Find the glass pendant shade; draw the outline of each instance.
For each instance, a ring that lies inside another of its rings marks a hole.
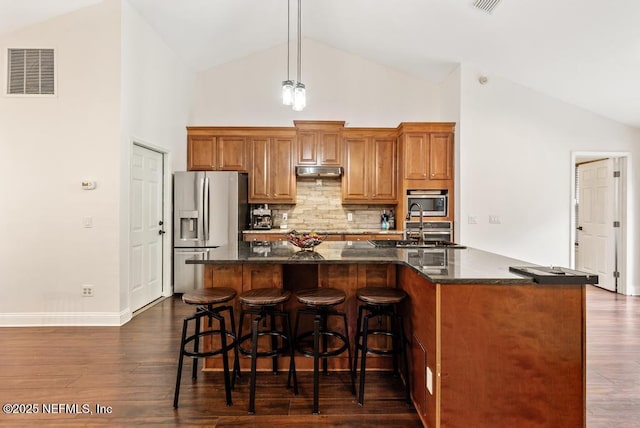
[[[286,80],[282,82],[282,99],[283,105],[289,106],[293,105],[294,99],[294,82],[290,80]]]
[[[303,110],[306,105],[306,92],[305,85],[299,82],[295,85],[293,105],[292,110],[299,111]]]

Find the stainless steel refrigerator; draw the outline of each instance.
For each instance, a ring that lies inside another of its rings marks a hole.
[[[174,292],[179,293],[203,287],[203,264],[185,264],[186,259],[205,259],[212,248],[227,245],[236,245],[242,238],[242,230],[248,228],[248,178],[246,173],[222,171],[218,172],[175,172],[173,179],[173,248],[173,276]]]

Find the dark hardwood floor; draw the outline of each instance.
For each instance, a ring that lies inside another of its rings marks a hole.
[[[248,375],[244,376],[236,387],[233,406],[225,407],[221,373],[204,372],[194,384],[186,367],[183,377],[179,409],[174,410],[172,404],[181,319],[193,309],[172,298],[163,301],[138,315],[123,327],[0,328],[0,396],[2,404],[24,404],[20,410],[38,409],[38,414],[0,414],[0,426],[124,426],[143,425],[240,427],[253,426],[343,426],[347,427],[370,426],[402,427],[421,426],[415,411],[403,402],[401,385],[398,380],[387,374],[378,374],[367,377],[367,401],[364,407],[359,406],[347,387],[348,379],[345,373],[337,373],[321,380],[320,416],[311,415],[312,381],[310,373],[300,373],[300,394],[296,397],[285,387],[286,373],[275,376],[266,373],[259,375],[255,417],[247,415]],[[625,297],[591,287],[587,288],[587,427],[640,427],[640,297]],[[82,412],[84,403],[93,414],[72,414],[74,404],[78,404],[76,412]],[[105,413],[97,414],[96,405],[105,406]]]

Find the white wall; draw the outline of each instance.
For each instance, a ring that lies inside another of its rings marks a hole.
[[[286,44],[199,73],[196,78],[195,97],[189,125],[216,125],[293,126],[293,120],[345,120],[348,126],[369,126],[394,127],[403,121],[429,121],[438,115],[438,86],[393,69],[338,50],[310,39],[303,39],[302,81],[307,86],[307,108],[301,112],[296,112],[281,104],[281,82],[286,79]],[[296,77],[296,59],[292,54],[291,79]]]
[[[0,37],[3,58],[7,47],[54,47],[57,53],[58,93],[56,97],[9,97],[0,95],[0,192],[3,202],[0,214],[0,280],[4,298],[0,300],[0,325],[118,325],[130,318],[129,301],[129,161],[132,141],[138,141],[168,154],[167,185],[172,171],[186,169],[186,129],[193,76],[125,0],[106,0],[100,4]],[[81,298],[81,284],[94,284],[94,298]],[[95,179],[99,185],[92,191],[81,190],[80,182],[84,179]],[[93,216],[94,228],[81,227],[84,216]],[[6,82],[6,63],[0,70],[0,82]],[[168,250],[165,259],[169,266],[170,254]],[[170,218],[169,202],[165,214]],[[170,202],[169,186],[165,195]]]
[[[459,240],[468,245],[544,265],[569,265],[571,238],[570,229],[571,207],[571,153],[577,151],[628,152],[632,154],[631,174],[635,187],[630,196],[633,201],[640,197],[640,187],[637,183],[640,166],[640,130],[625,126],[495,76],[490,76],[487,85],[478,84],[479,71],[470,66],[463,66],[461,84],[461,122],[458,128],[460,145],[460,161],[457,167],[460,175],[458,190],[460,199]],[[637,278],[631,276],[628,293],[640,292]],[[488,216],[500,216],[501,224],[489,224]],[[468,224],[468,216],[477,217],[478,224]],[[639,272],[638,260],[629,273]],[[636,224],[639,220],[637,212],[629,223]],[[638,242],[638,232],[634,232],[632,242]]]
[[[53,47],[57,52],[58,95],[54,97],[7,97],[4,86],[0,98],[0,194],[2,198],[0,217],[0,278],[3,297],[0,301],[0,324],[60,324],[117,322],[119,318],[119,235],[113,232],[119,230],[120,178],[120,4],[116,1],[106,1],[100,4],[26,28],[0,37],[2,64],[0,82],[6,82],[5,50],[9,47]],[[95,298],[81,298],[81,284],[94,284]],[[85,179],[97,180],[97,189],[90,191],[81,190],[81,181]],[[92,216],[94,228],[83,228],[82,218]]]
[[[122,121],[121,156],[121,255],[121,275],[120,302],[122,309],[129,310],[129,202],[130,158],[132,143],[135,142],[166,154],[165,177],[165,225],[164,266],[171,266],[171,173],[177,170],[186,171],[186,128],[193,87],[193,74],[129,3],[124,0],[122,12],[122,96],[121,113]],[[164,269],[164,286],[170,288],[170,270]],[[165,288],[165,294],[171,293],[170,289]]]

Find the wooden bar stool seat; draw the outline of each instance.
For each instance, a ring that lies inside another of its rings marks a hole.
[[[355,353],[353,363],[353,375],[356,376],[359,350],[361,354],[361,362],[358,403],[364,405],[366,358],[367,354],[384,355],[389,355],[393,357],[393,374],[398,375],[398,355],[402,356],[404,369],[405,393],[405,398],[410,404],[410,393],[408,367],[408,360],[406,346],[406,339],[404,331],[404,321],[402,315],[397,312],[397,305],[407,298],[407,294],[402,290],[394,288],[378,287],[365,287],[357,290],[356,297],[361,303],[358,308],[357,330],[355,340]],[[376,336],[385,336],[391,338],[391,347],[374,347],[369,340],[371,335]],[[370,320],[378,319],[377,325],[370,326]],[[389,321],[388,327],[382,322],[383,318]]]
[[[319,360],[323,361],[323,374],[328,375],[327,359],[341,354],[347,351],[348,355],[349,372],[351,377],[351,391],[355,396],[355,379],[351,365],[351,350],[346,313],[337,311],[334,306],[346,301],[346,294],[340,289],[319,287],[300,291],[296,293],[296,299],[307,307],[297,311],[294,333],[296,348],[303,355],[314,358],[314,387],[313,414],[319,414]],[[310,315],[314,317],[314,329],[298,334],[300,315]],[[328,319],[332,316],[341,317],[344,323],[344,332],[335,331],[328,328]]]
[[[288,312],[278,308],[290,299],[291,291],[279,288],[262,288],[246,291],[240,295],[240,301],[242,305],[238,331],[239,352],[251,359],[250,396],[248,410],[249,414],[255,414],[255,402],[257,359],[263,357],[272,357],[272,370],[274,374],[278,374],[278,365],[277,360],[278,356],[288,353],[290,357],[289,374],[287,381],[287,388],[291,388],[291,379],[293,378],[294,395],[298,395],[298,389],[295,368],[293,341],[289,316]],[[247,334],[243,334],[243,323],[246,316],[250,316],[251,324],[251,331]],[[270,339],[270,343],[260,346],[260,338]],[[277,319],[281,319],[281,326],[277,327]],[[271,321],[267,327],[267,320]],[[246,345],[250,340],[250,346]]]
[[[197,306],[194,314],[184,319],[181,340],[180,351],[174,396],[174,407],[178,408],[178,404],[183,363],[185,356],[193,359],[192,379],[197,380],[198,359],[215,356],[222,355],[226,402],[228,406],[232,404],[231,391],[235,382],[235,376],[239,373],[238,342],[235,330],[235,319],[232,305],[221,305],[234,299],[237,293],[234,289],[226,287],[216,287],[212,288],[198,289],[183,294],[182,299],[184,303]],[[206,336],[219,337],[220,347],[214,346],[210,349],[200,349],[200,339]],[[234,362],[233,379],[229,375],[228,352],[233,348],[235,356]],[[224,312],[228,313],[231,323],[230,330],[226,327]],[[201,321],[203,317],[208,319],[208,328],[201,329]],[[189,324],[193,321],[195,325],[194,333],[188,336]],[[218,329],[213,329],[213,320],[218,321]],[[191,342],[193,347],[188,349]]]

